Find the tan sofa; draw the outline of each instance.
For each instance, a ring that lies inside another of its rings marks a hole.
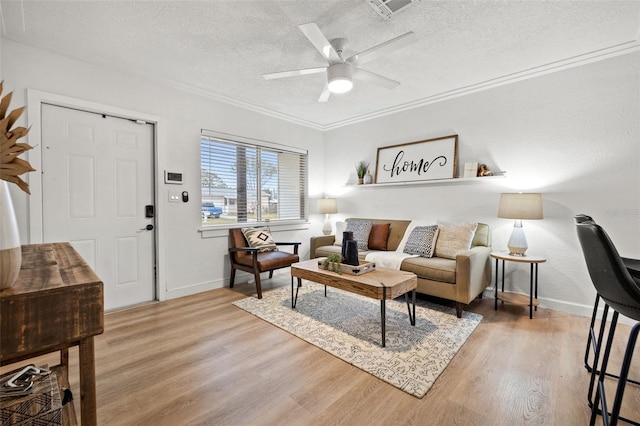
[[[479,223],[474,236],[470,249],[459,252],[455,260],[435,257],[430,258],[420,257],[406,258],[401,265],[401,270],[412,272],[418,276],[417,292],[450,300],[456,302],[456,313],[459,318],[465,306],[478,297],[491,282],[491,264],[490,260],[491,244],[491,233],[488,225]],[[387,251],[395,251],[401,242],[407,228],[411,222],[404,220],[393,220],[350,218],[345,221],[369,221],[375,224],[391,223],[387,246]],[[325,257],[333,253],[341,253],[341,246],[334,245],[335,239],[334,235],[312,237],[310,243],[310,258]],[[359,257],[362,262],[370,251],[359,251]]]

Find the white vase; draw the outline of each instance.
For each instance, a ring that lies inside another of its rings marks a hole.
[[[0,290],[10,287],[16,282],[20,271],[22,257],[21,254],[21,247],[17,221],[7,182],[0,179]]]
[[[373,180],[373,178],[369,171],[367,171],[367,172],[363,179],[365,185],[366,184],[371,184]]]

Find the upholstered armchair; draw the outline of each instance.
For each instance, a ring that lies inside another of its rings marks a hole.
[[[233,288],[236,270],[241,270],[253,274],[255,279],[258,300],[262,298],[261,280],[260,275],[263,272],[269,272],[269,278],[272,278],[274,270],[288,267],[294,263],[299,262],[298,249],[301,242],[272,242],[270,234],[266,228],[244,228],[245,232],[248,230],[252,231],[251,240],[251,245],[243,232],[243,228],[233,228],[229,230],[229,257],[231,265],[230,282],[230,288]],[[281,246],[293,246],[293,253],[286,251],[281,251],[276,248]]]

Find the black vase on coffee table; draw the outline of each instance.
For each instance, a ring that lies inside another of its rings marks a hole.
[[[353,232],[349,231],[343,231],[343,239],[341,252],[344,264],[355,266],[359,266],[358,254],[357,241],[353,239]]]

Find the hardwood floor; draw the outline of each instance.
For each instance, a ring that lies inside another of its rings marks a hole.
[[[588,425],[590,413],[586,399],[589,375],[582,364],[589,319],[539,308],[533,320],[528,319],[528,307],[505,305],[494,311],[492,297],[474,301],[467,309],[482,314],[485,318],[423,399],[418,399],[231,305],[232,301],[254,294],[255,286],[242,283],[231,289],[220,289],[196,295],[110,313],[105,316],[105,333],[96,338],[98,418],[103,425],[303,425],[334,424],[359,425]],[[640,391],[638,386],[627,385],[623,415],[640,421]],[[611,365],[619,366],[629,327],[619,325],[618,338]],[[71,351],[71,386],[77,390],[77,351]],[[287,275],[263,281],[264,289],[289,284]],[[630,376],[640,378],[640,353],[636,356]],[[57,357],[45,356],[39,361],[54,364]]]

